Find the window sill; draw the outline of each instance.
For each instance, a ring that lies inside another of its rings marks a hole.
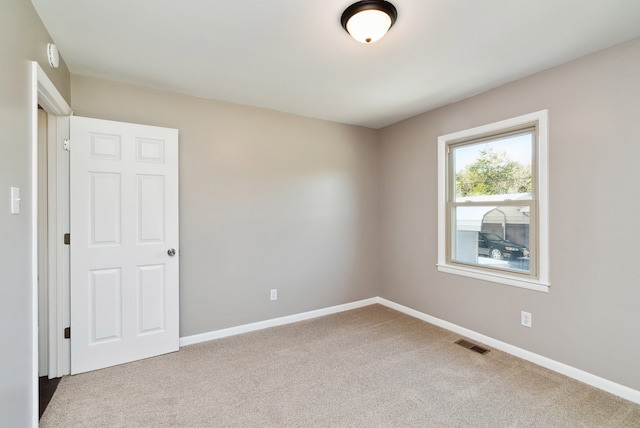
[[[474,269],[444,264],[437,264],[438,271],[458,275],[464,276],[487,281],[504,284],[541,292],[549,292],[550,284],[546,281],[531,279],[518,278],[509,275],[498,273],[481,271]]]

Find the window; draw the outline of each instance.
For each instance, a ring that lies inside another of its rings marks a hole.
[[[547,131],[548,111],[542,111],[439,137],[438,142],[439,205],[438,216],[438,267],[440,271],[542,291],[548,291],[548,228]]]

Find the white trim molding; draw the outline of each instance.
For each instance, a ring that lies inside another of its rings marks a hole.
[[[37,90],[37,101],[43,108],[46,112],[58,116],[68,116],[72,114],[72,109],[37,62],[33,61],[32,64],[33,74],[35,78],[34,84],[35,83]]]
[[[494,348],[579,381],[633,402],[640,404],[640,391],[619,384],[568,365],[495,339],[474,331],[426,314],[382,298],[378,297],[377,303],[445,329],[459,334],[487,345]]]
[[[372,298],[311,311],[272,319],[219,330],[180,338],[180,347],[186,346],[207,341],[236,335],[264,329],[272,327],[284,325],[332,314],[342,312],[367,306],[378,303],[378,297]]]
[[[471,330],[421,312],[380,297],[374,297],[368,299],[297,314],[272,319],[214,331],[180,338],[180,347],[278,326],[284,325],[359,308],[375,304],[379,304],[482,343],[496,349],[543,367],[633,402],[640,404],[640,391],[619,384],[568,365],[520,348]]]
[[[32,65],[32,74],[34,90],[34,114],[37,118],[37,109],[39,104],[48,114],[48,175],[47,179],[48,193],[48,213],[49,239],[47,252],[49,260],[48,281],[49,286],[48,323],[49,352],[48,359],[49,378],[60,377],[70,372],[68,368],[70,359],[68,341],[66,344],[62,334],[63,328],[68,326],[69,309],[64,300],[68,301],[68,257],[64,257],[67,250],[63,243],[63,233],[68,232],[68,208],[64,208],[68,201],[68,155],[66,163],[60,159],[62,140],[69,136],[69,116],[73,114],[72,109],[39,64],[33,60]],[[36,127],[33,138],[37,141],[38,132]],[[33,178],[37,180],[37,169]],[[66,165],[67,171],[63,171]]]
[[[31,145],[31,207],[37,207],[38,187],[38,131],[37,112],[39,104],[47,113],[59,116],[66,116],[72,113],[71,108],[41,67],[37,62],[31,61],[31,68],[31,126],[32,130]],[[38,398],[38,214],[37,209],[33,208],[31,219],[31,278],[32,300],[32,404],[32,426],[37,427],[39,411]],[[49,320],[56,318],[56,309],[49,305]],[[54,287],[55,278],[48,277],[49,287]],[[55,352],[55,347],[51,348],[52,341],[50,340],[50,353]],[[52,375],[52,366],[49,364],[49,374]]]

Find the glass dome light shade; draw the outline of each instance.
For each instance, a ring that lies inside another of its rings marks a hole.
[[[386,13],[382,11],[373,9],[358,12],[347,21],[346,28],[350,35],[356,40],[362,43],[371,43],[375,42],[384,36],[391,26],[392,22],[390,16]]]

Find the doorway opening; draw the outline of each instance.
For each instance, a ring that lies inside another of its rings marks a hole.
[[[32,102],[31,183],[31,203],[32,207],[31,224],[32,341],[33,345],[32,362],[32,412],[35,426],[40,414],[40,391],[44,397],[54,394],[51,388],[57,386],[57,380],[47,381],[69,373],[69,347],[60,333],[69,317],[68,304],[65,304],[65,293],[68,300],[68,271],[69,259],[65,255],[62,230],[68,230],[68,195],[65,203],[63,191],[57,192],[65,187],[62,147],[63,140],[69,136],[69,117],[73,111],[37,62],[32,62],[32,81],[33,95]],[[44,378],[42,388],[40,377]],[[66,175],[68,184],[68,165]]]

